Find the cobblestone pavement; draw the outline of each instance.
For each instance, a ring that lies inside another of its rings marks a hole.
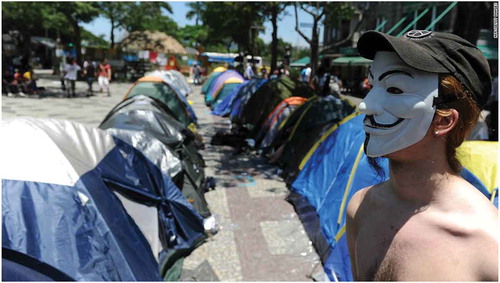
[[[200,94],[201,87],[193,86],[193,93],[187,98],[192,101],[200,126],[200,132],[205,138],[206,148],[201,152],[207,164],[206,175],[215,177],[217,181],[217,188],[205,194],[212,214],[218,219],[220,231],[184,260],[184,269],[192,272],[198,270],[197,276],[184,280],[209,281],[215,280],[224,281],[312,281],[311,276],[314,271],[321,270],[321,263],[292,206],[284,200],[289,190],[276,174],[277,168],[269,165],[259,157],[235,153],[235,149],[231,147],[210,145],[211,138],[217,131],[229,129],[229,119],[211,115]],[[12,97],[2,96],[2,119],[19,116],[48,117],[75,121],[97,127],[109,112],[122,98],[133,83],[111,82],[111,97],[107,97],[103,92],[91,97],[85,97],[87,85],[83,82],[76,82],[77,98],[65,98],[58,79],[47,71],[35,70],[38,77],[38,85],[46,89],[45,94],[38,97]],[[94,83],[94,91],[99,87]],[[200,270],[210,270],[205,273]]]

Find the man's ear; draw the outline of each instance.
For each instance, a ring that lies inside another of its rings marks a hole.
[[[443,136],[447,134],[457,125],[459,117],[459,114],[457,110],[453,109],[449,109],[448,115],[444,116],[441,115],[436,113],[433,123],[434,131],[434,135],[435,137],[439,137]]]

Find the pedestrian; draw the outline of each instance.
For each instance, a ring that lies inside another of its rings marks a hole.
[[[9,68],[6,68],[2,77],[2,93],[10,97],[15,95],[19,93],[19,87],[17,81]]]
[[[244,75],[245,79],[250,80],[254,78],[255,74],[253,70],[253,63],[248,63],[246,68],[245,71]]]
[[[23,78],[25,90],[23,91],[28,94],[38,94],[38,89],[36,84],[36,80],[34,72],[31,66],[28,66],[26,72],[23,73]]]
[[[365,97],[367,95],[371,88],[369,79],[367,78],[369,77],[365,77],[361,82],[361,87],[362,97]]]
[[[106,89],[107,96],[111,96],[110,91],[110,89],[109,84],[110,86],[112,72],[111,67],[108,62],[106,58],[105,57],[99,65],[98,70],[98,83],[100,87],[100,91],[98,92],[102,93],[104,87],[105,91]]]
[[[93,84],[96,80],[96,63],[90,60],[86,60],[84,63],[83,68],[83,74],[85,78],[88,85],[87,93],[86,97],[94,96],[92,86],[93,88]]]
[[[263,78],[267,78],[267,69],[265,65],[263,65],[261,69],[261,77]]]
[[[358,41],[358,51],[361,56],[373,60],[369,74],[372,89],[359,105],[360,111],[366,115],[364,128],[366,133],[364,149],[371,163],[376,169],[376,158],[384,157],[389,159],[389,179],[385,182],[363,189],[355,193],[347,207],[347,238],[355,280],[414,281],[498,281],[498,212],[494,205],[472,185],[460,177],[461,165],[456,156],[456,150],[474,125],[490,93],[491,81],[488,63],[482,52],[469,42],[453,34],[413,30],[400,37],[395,37],[374,31],[365,32]]]
[[[23,97],[26,96],[25,89],[25,79],[23,75],[23,74],[19,68],[17,68],[15,69],[14,78],[16,83],[20,91],[19,91],[18,95]]]
[[[275,69],[272,73],[271,75],[270,73],[269,79],[272,80],[270,79],[275,79],[279,78],[280,73],[278,69]]]
[[[76,58],[70,57],[68,57],[67,62],[65,66],[64,71],[65,76],[64,77],[67,82],[68,82],[67,94],[67,98],[76,97],[75,89],[77,77],[78,76],[77,74],[81,69],[76,60]]]
[[[201,71],[198,65],[196,64],[195,63],[193,67],[194,79],[194,84],[197,85],[201,84],[201,80],[200,79],[201,75]]]
[[[301,72],[302,81],[309,83],[310,79],[310,77],[312,70],[309,64],[306,64],[306,66]]]

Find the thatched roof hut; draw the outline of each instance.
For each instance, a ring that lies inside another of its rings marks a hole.
[[[165,33],[157,31],[134,31],[124,38],[118,45],[119,48],[130,50],[146,50],[155,51],[161,53],[176,54],[180,54],[184,55],[188,53],[186,50],[177,40],[170,36]]]

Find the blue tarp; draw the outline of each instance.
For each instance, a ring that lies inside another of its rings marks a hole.
[[[138,204],[156,209],[160,232],[158,236],[166,253],[171,250],[191,247],[199,237],[205,237],[202,219],[169,178],[140,152],[131,146],[103,131],[72,122],[49,119],[21,118],[2,123],[2,132],[9,134],[8,151],[2,151],[3,161],[10,165],[3,169],[2,192],[2,247],[25,254],[39,261],[50,265],[76,280],[83,281],[161,281],[158,264],[148,242],[132,218],[134,213],[123,206],[118,195]],[[29,148],[22,146],[29,142]]]

